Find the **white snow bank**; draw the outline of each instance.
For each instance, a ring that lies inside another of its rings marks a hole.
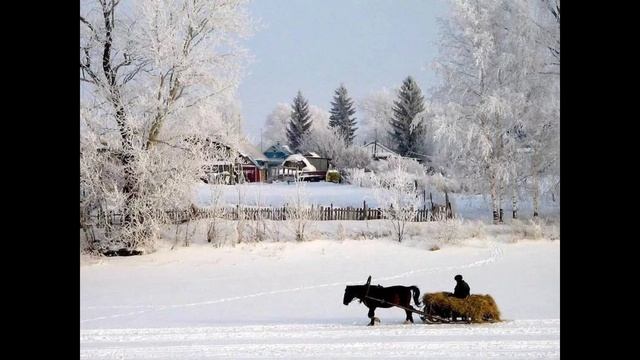
[[[383,240],[316,241],[301,243],[264,243],[214,249],[207,245],[198,244],[138,257],[108,258],[83,262],[81,269],[81,359],[208,359],[221,358],[262,359],[285,358],[401,358],[460,359],[495,358],[508,359],[559,358],[559,241],[525,241],[513,244],[484,241],[469,241],[465,247],[446,247],[439,251],[430,251]],[[453,275],[462,273],[473,293],[493,295],[506,321],[496,324],[450,325],[424,325],[415,315],[416,325],[402,325],[405,315],[401,309],[378,309],[375,314],[383,321],[379,327],[368,327],[367,308],[356,301],[345,307],[342,302],[345,284],[364,284],[368,274],[373,276],[372,284],[393,285],[417,285],[422,293],[454,289]]]

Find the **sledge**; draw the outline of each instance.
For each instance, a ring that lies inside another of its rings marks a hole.
[[[365,299],[376,301],[382,304],[400,308],[406,311],[418,314],[423,323],[430,324],[468,324],[474,322],[495,322],[500,321],[499,312],[492,298],[488,295],[472,295],[465,299],[461,299],[450,297],[447,292],[437,293],[430,293],[424,294],[423,299],[424,306],[422,310],[416,309],[410,306],[408,307],[381,299],[369,296],[369,292],[371,277],[370,275],[365,285],[366,286]],[[452,302],[453,306],[446,306],[451,304]],[[443,300],[446,296],[447,300]]]

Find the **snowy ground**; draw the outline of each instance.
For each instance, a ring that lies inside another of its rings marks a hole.
[[[342,359],[346,358],[513,359],[559,359],[559,241],[538,240],[513,243],[490,240],[475,240],[433,251],[384,239],[372,240],[319,240],[302,243],[265,243],[218,248],[200,244],[171,251],[163,250],[141,257],[95,259],[83,258],[81,269],[81,359],[263,359],[286,358]],[[417,316],[415,325],[403,325],[404,313],[401,309],[378,309],[376,315],[383,321],[378,327],[368,327],[367,308],[355,301],[346,307],[342,303],[345,284],[363,284],[369,274],[373,276],[372,283],[384,285],[417,285],[422,293],[454,289],[453,275],[463,273],[473,293],[492,294],[507,321],[498,324],[448,325],[422,325]]]
[[[290,201],[296,195],[296,187],[295,183],[277,182],[272,184],[260,183],[248,183],[234,186],[224,185],[216,186],[221,190],[222,198],[221,204],[234,205],[239,202],[246,205],[281,206]],[[309,204],[328,206],[332,204],[336,207],[362,207],[365,200],[368,207],[379,207],[378,202],[371,189],[348,184],[339,184],[323,182],[315,183],[302,183],[304,187],[305,197]],[[451,200],[456,214],[462,218],[491,221],[490,198],[482,195],[451,194]],[[550,192],[541,196],[540,216],[553,216],[559,213],[559,202],[554,200]],[[199,184],[195,196],[196,203],[200,206],[211,206],[215,185]],[[533,212],[530,199],[523,197],[518,205],[521,218],[530,218]],[[505,199],[503,206],[507,222],[512,209],[511,199]],[[432,192],[433,201],[444,205],[444,197],[442,193]],[[426,195],[427,203],[429,199],[428,191]]]

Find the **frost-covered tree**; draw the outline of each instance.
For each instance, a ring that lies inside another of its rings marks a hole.
[[[394,148],[392,132],[390,121],[393,117],[393,104],[397,91],[393,91],[383,88],[382,90],[374,92],[364,97],[356,104],[361,116],[359,124],[358,138],[360,143],[367,143],[376,141],[390,148]]]
[[[309,105],[309,111],[311,123],[312,124],[310,130],[312,132],[321,129],[326,129],[329,127],[330,115],[326,110],[320,107],[313,105]],[[305,149],[308,150],[313,150],[311,149]]]
[[[304,140],[301,146],[306,151],[312,151],[324,157],[330,158],[333,165],[340,170],[351,167],[357,167],[364,168],[369,166],[371,162],[371,157],[364,148],[357,146],[348,146],[340,134],[339,129],[328,126],[330,119],[329,113],[325,110],[313,105],[309,106],[312,121],[312,125],[308,136]]]
[[[244,120],[242,116],[240,102],[236,99],[229,99],[231,100],[221,103],[218,107],[218,111],[220,115],[221,119],[221,123],[224,124],[223,133],[226,137],[233,137],[238,138],[243,137],[243,126]]]
[[[287,137],[287,127],[290,121],[291,115],[291,108],[289,104],[282,103],[278,103],[275,108],[266,118],[263,138],[268,147],[269,146],[278,143],[285,144],[288,142]]]
[[[89,194],[82,210],[89,212],[97,208],[123,215],[123,224],[105,233],[100,247],[115,246],[131,249],[138,247],[152,247],[162,224],[166,222],[165,210],[187,206],[191,201],[192,187],[203,174],[203,164],[210,160],[217,131],[226,127],[218,106],[231,101],[242,71],[245,53],[238,45],[238,40],[250,33],[251,27],[244,0],[200,0],[178,1],[144,0],[122,3],[117,0],[88,1],[81,3],[80,26],[81,143],[81,182]]]
[[[523,171],[533,203],[533,216],[537,217],[539,213],[539,198],[541,194],[541,178],[549,178],[548,183],[555,184],[554,188],[559,188],[559,155],[560,85],[559,81],[560,53],[560,0],[545,0],[541,3],[535,3],[523,17],[534,31],[536,44],[543,44],[536,53],[535,62],[529,62],[531,76],[528,82],[527,95],[529,105],[525,113],[526,119],[523,126],[524,140],[526,145],[528,165]]]
[[[321,156],[326,157],[331,159],[331,163],[339,170],[343,170],[347,168],[366,168],[370,167],[372,159],[370,154],[363,147],[357,146],[348,146],[341,137],[338,129],[323,127],[314,127],[309,135],[303,143],[303,147],[309,151],[315,152]]]
[[[500,87],[501,75],[507,75],[501,67],[497,45],[499,28],[504,24],[493,21],[499,9],[495,1],[469,1],[463,0],[453,2],[451,19],[443,24],[441,51],[436,68],[445,80],[437,95],[443,106],[435,120],[439,126],[436,135],[452,161],[451,165],[462,171],[462,175],[481,190],[487,189],[491,193],[493,220],[498,221],[500,203],[501,187],[509,175],[508,156],[513,149],[507,149],[507,145],[513,143],[509,132],[512,128],[515,108],[511,104],[519,94],[515,94],[506,86]]]
[[[375,180],[375,196],[378,203],[382,210],[383,216],[391,226],[395,238],[400,242],[405,238],[407,223],[413,221],[422,203],[422,194],[416,186],[415,175],[408,171],[407,160],[400,158],[393,157],[386,163],[387,171],[380,172],[376,173]]]
[[[295,152],[300,152],[302,143],[307,136],[312,125],[312,122],[307,101],[299,90],[291,106],[292,110],[290,114],[290,121],[287,130],[287,137],[290,148]]]
[[[491,193],[493,221],[500,221],[499,215],[503,196],[510,194],[516,208],[517,188],[531,169],[524,169],[523,155],[534,148],[535,141],[545,143],[545,156],[553,153],[557,116],[552,114],[555,101],[550,97],[540,95],[555,87],[552,80],[541,78],[554,57],[543,40],[548,35],[538,19],[540,5],[522,0],[506,1],[484,0],[457,0],[452,2],[451,18],[443,23],[439,58],[435,68],[443,79],[443,84],[437,90],[434,97],[437,103],[436,134],[441,152],[449,161],[450,168],[476,190]],[[545,132],[546,140],[534,134]],[[535,164],[536,155],[528,158]]]
[[[400,155],[407,155],[418,150],[419,144],[423,137],[424,131],[423,116],[420,114],[425,110],[424,105],[424,97],[420,88],[413,78],[409,76],[404,81],[398,93],[398,97],[394,104],[393,110],[394,116],[389,120],[392,130],[391,134],[395,143],[395,147]]]
[[[263,134],[263,139],[268,146],[277,143],[288,144],[287,131],[288,126],[291,121],[291,105],[284,103],[278,103],[276,107],[267,117]],[[329,119],[329,114],[323,109],[313,105],[309,105],[309,111],[310,121],[312,125],[309,131],[312,132],[318,128],[327,126]]]
[[[356,123],[356,118],[351,116],[356,113],[355,111],[352,99],[348,95],[347,90],[342,83],[335,91],[334,98],[332,102],[330,112],[331,114],[329,124],[330,127],[338,130],[338,133],[348,147],[352,144],[355,137],[355,131],[357,130]]]
[[[313,226],[318,214],[314,209],[312,204],[309,201],[305,183],[301,181],[295,180],[295,191],[292,195],[287,197],[286,212],[287,221],[285,226],[293,233],[295,240],[299,242],[309,240],[309,234]]]

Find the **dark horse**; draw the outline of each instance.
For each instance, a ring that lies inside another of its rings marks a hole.
[[[400,305],[409,308],[413,308],[410,304],[412,290],[415,304],[420,307],[419,295],[421,290],[416,286],[397,286],[385,287],[378,285],[368,285],[370,278],[365,285],[356,285],[346,286],[343,302],[347,306],[354,298],[358,298],[362,302],[369,308],[368,316],[371,320],[369,326],[373,326],[375,321],[380,321],[374,314],[376,307],[389,308],[395,305]],[[413,323],[412,311],[405,310],[406,314],[405,324],[409,322]],[[384,300],[384,302],[371,299],[370,298]]]

